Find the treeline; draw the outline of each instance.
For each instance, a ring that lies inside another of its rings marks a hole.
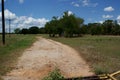
[[[120,25],[117,23],[116,19],[115,21],[113,20],[106,20],[102,23],[90,23],[87,25],[82,26],[80,30],[81,30],[81,34],[85,34],[98,35],[120,35]]]
[[[80,36],[84,34],[99,35],[120,35],[120,26],[117,22],[115,19],[115,21],[113,20],[107,20],[102,23],[88,23],[86,26],[84,23],[84,19],[83,19],[79,17],[77,17],[73,14],[69,14],[69,12],[67,11],[65,12],[64,13],[62,17],[56,17],[54,16],[51,21],[47,22],[45,25],[45,27],[41,28],[39,28],[35,26],[28,28],[30,29],[23,28],[22,30],[18,29],[15,29],[15,33],[26,34],[49,34],[50,37],[56,37],[54,36],[65,37],[76,37]]]
[[[77,17],[73,14],[69,14],[68,12],[64,12],[64,14],[61,18],[55,17],[53,17],[53,19],[47,23],[46,23],[45,27],[46,31],[50,36],[51,37],[55,37],[56,35],[67,37],[71,37],[80,36],[84,34],[99,35],[120,35],[120,26],[117,22],[115,19],[115,21],[113,20],[106,20],[102,23],[88,23],[86,26],[84,23],[84,19]]]
[[[33,26],[29,28],[30,29],[24,28],[22,29],[18,28],[14,30],[15,34],[45,34],[46,32],[45,28],[44,27],[40,28],[36,26]]]

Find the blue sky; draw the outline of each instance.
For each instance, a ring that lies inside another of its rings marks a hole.
[[[68,11],[75,14],[75,15],[84,19],[85,21],[84,23],[86,24],[92,22],[103,22],[103,21],[108,19],[117,20],[120,22],[120,7],[119,9],[120,0],[5,0],[5,8],[6,18],[10,17],[11,18],[13,19],[13,23],[12,24],[13,28],[17,28],[18,27],[22,28],[27,27],[25,28],[30,27],[34,25],[36,25],[40,27],[44,26],[45,23],[50,20],[54,16],[62,16],[62,15],[64,11]],[[6,22],[6,26],[8,24],[7,20]]]

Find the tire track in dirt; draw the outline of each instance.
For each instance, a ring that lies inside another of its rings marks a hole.
[[[79,53],[70,47],[67,46],[58,42],[52,40],[39,37],[37,41],[29,48],[24,51],[23,55],[19,58],[18,63],[16,66],[16,68],[9,73],[7,75],[3,77],[4,79],[5,80],[39,80],[43,78],[45,76],[51,71],[55,69],[57,67],[61,72],[64,77],[71,77],[86,76],[93,75],[92,71],[91,73],[89,67],[84,60],[80,57]]]

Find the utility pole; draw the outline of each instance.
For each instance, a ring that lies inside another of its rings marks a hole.
[[[11,25],[12,21],[16,18],[10,18],[10,15],[8,19],[5,19],[8,21],[9,27],[9,31],[8,34],[9,32],[9,37],[11,37]]]
[[[5,44],[5,21],[4,8],[4,0],[2,0],[1,5],[2,3],[2,40],[4,46]]]
[[[10,38],[11,30],[11,19],[8,19],[9,23],[9,36]]]

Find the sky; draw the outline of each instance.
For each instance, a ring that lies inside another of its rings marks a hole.
[[[6,30],[7,32],[9,27],[8,23],[9,23],[8,19],[11,19],[11,26],[12,30],[16,29],[17,28],[28,28],[32,26],[44,27],[45,23],[51,20],[53,16],[56,16],[61,17],[65,11],[70,11],[68,12],[76,15],[76,16],[84,19],[84,24],[97,22],[102,23],[104,21],[109,19],[113,20],[117,20],[120,25],[120,10],[119,3],[120,5],[120,0],[4,0],[5,2],[5,10],[6,26]],[[1,21],[1,0],[0,1],[0,31],[2,30]]]

